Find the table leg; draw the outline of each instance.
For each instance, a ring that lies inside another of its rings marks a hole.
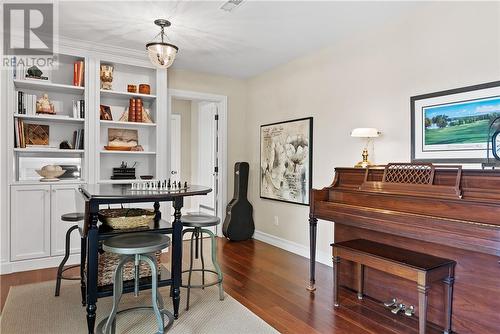
[[[183,197],[176,197],[173,202],[174,212],[174,217],[172,239],[172,294],[174,313],[174,318],[177,319],[179,315],[180,295],[181,278],[182,266],[182,232],[181,213],[181,209],[183,205]]]
[[[81,249],[80,270],[81,286],[81,290],[82,306],[86,306],[86,289],[85,274],[85,270],[87,251],[87,238],[82,235],[81,240]]]
[[[339,277],[340,278],[339,272],[340,268],[340,257],[336,256],[332,256],[333,264],[333,291],[334,307],[338,307],[339,306],[338,295]]]
[[[316,289],[315,286],[315,272],[316,246],[317,224],[317,219],[311,215],[309,219],[310,242],[310,279],[309,284],[306,289],[310,291],[314,291]]]
[[[454,274],[454,268],[450,268],[450,275],[443,281],[445,285],[445,327],[444,334],[451,334],[452,332],[452,306],[453,296]]]
[[[420,285],[420,284],[417,286],[418,290],[419,314],[419,334],[426,334],[427,318],[427,312],[428,296],[428,292],[430,288],[429,286],[425,285]]]
[[[89,219],[90,225],[87,235],[87,252],[88,256],[87,263],[87,276],[86,289],[87,297],[86,304],[88,333],[93,334],[96,320],[97,287],[98,265],[98,231],[97,227],[98,217],[97,213],[98,209],[98,205],[90,205]]]
[[[160,203],[158,202],[154,202],[154,209],[155,217],[154,219],[155,223],[159,222],[161,219],[161,211],[159,210],[160,208]]]

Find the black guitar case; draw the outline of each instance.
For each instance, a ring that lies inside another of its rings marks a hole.
[[[226,211],[226,216],[223,225],[223,233],[225,237],[232,241],[241,241],[249,239],[252,237],[255,229],[253,218],[253,208],[247,197],[248,187],[249,165],[247,162],[235,162],[234,181],[234,196],[227,206]]]

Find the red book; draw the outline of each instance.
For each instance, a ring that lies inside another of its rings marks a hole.
[[[73,85],[76,86],[77,86],[77,81],[78,69],[78,65],[76,61],[74,64],[74,70]]]
[[[78,86],[83,86],[84,80],[84,63],[83,61],[79,61],[78,64]]]

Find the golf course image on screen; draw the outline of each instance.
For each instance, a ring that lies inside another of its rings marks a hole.
[[[494,118],[500,116],[500,97],[491,97],[472,101],[458,102],[443,105],[423,107],[423,117],[425,129],[424,144],[429,145],[478,144],[487,142],[488,129],[491,122]]]

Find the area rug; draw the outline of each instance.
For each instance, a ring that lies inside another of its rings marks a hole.
[[[55,281],[11,287],[1,318],[0,333],[5,334],[29,333],[46,334],[60,334],[87,333],[85,308],[81,306],[79,284],[75,282],[63,283],[60,297],[54,297]],[[203,290],[193,289],[191,293],[190,311],[185,311],[186,294],[185,289],[181,289],[181,305],[179,319],[175,320],[173,325],[168,332],[174,334],[206,333],[256,334],[278,333],[277,331],[226,293],[224,301],[219,300],[217,287],[213,286]],[[129,313],[117,318],[117,333],[136,334],[149,334],[157,332],[153,313]],[[120,309],[141,305],[151,305],[151,299],[150,290],[144,290],[137,298],[130,294],[125,294],[122,298]],[[97,324],[110,313],[112,301],[110,297],[98,299],[97,308]],[[172,304],[168,286],[160,289],[167,309],[172,311]]]

